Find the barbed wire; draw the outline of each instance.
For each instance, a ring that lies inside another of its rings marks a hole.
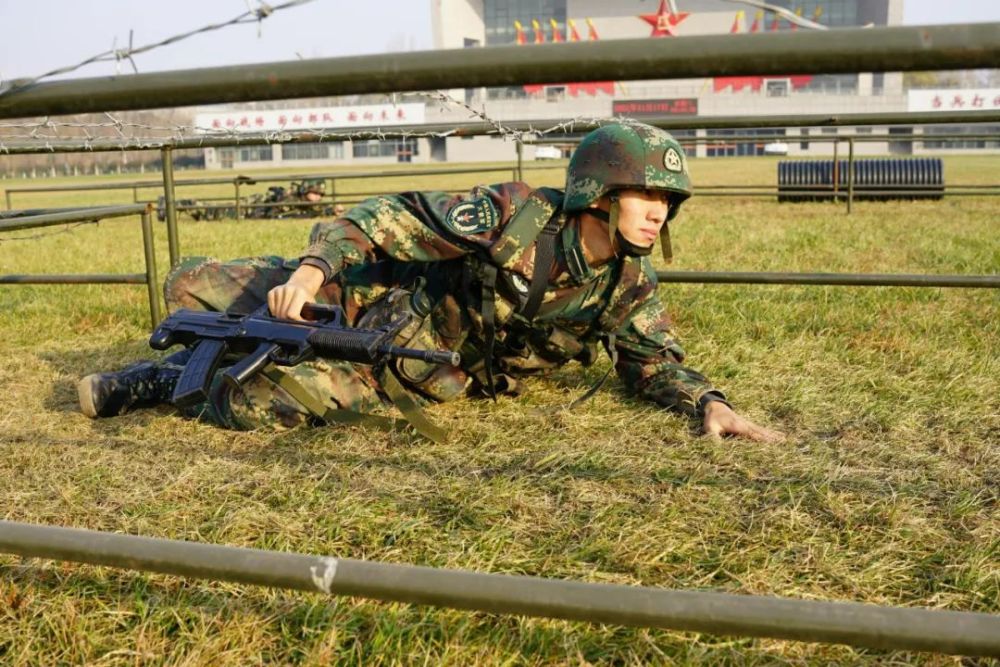
[[[257,22],[259,38],[261,34],[261,27],[263,20],[271,16],[274,12],[306,4],[315,0],[288,0],[281,4],[272,6],[262,0],[256,0],[257,7],[250,6],[250,0],[246,0],[247,11],[227,21],[211,24],[149,44],[137,47],[133,47],[133,31],[129,30],[129,44],[127,48],[118,48],[116,36],[110,50],[92,56],[74,65],[64,66],[31,78],[6,81],[0,80],[0,96],[31,85],[51,77],[72,72],[88,65],[100,62],[115,62],[119,73],[122,61],[128,61],[135,72],[139,72],[133,56],[148,52],[178,42],[196,35],[221,29],[235,25]]]
[[[65,228],[53,231],[43,232],[27,236],[18,236],[14,237],[4,236],[0,236],[0,244],[5,242],[37,240],[49,237],[73,232],[83,225],[98,224],[100,220],[89,220],[68,224]],[[0,230],[0,234],[4,233]]]
[[[175,141],[197,142],[187,148],[196,148],[219,139],[250,144],[279,144],[305,138],[313,142],[384,140],[392,139],[405,140],[421,138],[444,138],[457,134],[455,129],[421,131],[417,129],[399,130],[389,126],[354,130],[313,127],[256,132],[250,133],[237,127],[223,128],[181,123],[162,125],[129,121],[105,112],[103,122],[61,121],[46,117],[41,120],[17,123],[0,123],[0,132],[22,129],[24,133],[0,134],[0,154],[12,152],[5,142],[16,140],[40,143],[42,151],[55,152],[58,147],[54,142],[83,141],[82,151],[94,150],[94,142],[118,141],[117,148],[123,151],[161,148]],[[460,109],[468,113],[469,117],[487,124],[498,135],[522,144],[529,137],[543,137],[554,134],[579,132],[611,122],[623,122],[622,118],[595,116],[581,116],[547,125],[540,121],[525,128],[513,128],[490,116],[485,107],[477,108],[440,90],[386,95],[393,105],[401,99],[420,99],[442,105],[442,109]],[[63,129],[75,130],[83,133],[84,137],[61,135]]]

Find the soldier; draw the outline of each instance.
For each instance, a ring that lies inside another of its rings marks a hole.
[[[299,260],[265,257],[223,263],[205,258],[188,258],[171,272],[164,287],[168,307],[250,311],[266,301],[273,316],[299,320],[303,303],[339,303],[354,326],[380,326],[407,312],[413,317],[396,344],[461,352],[462,364],[456,368],[403,359],[375,368],[328,359],[264,372],[237,390],[215,378],[210,402],[192,411],[219,425],[239,429],[360,420],[359,416],[392,402],[421,433],[437,440],[441,435],[420,412],[418,404],[472,395],[519,394],[524,376],[547,372],[572,360],[592,364],[602,343],[628,391],[701,421],[704,432],[777,442],[783,434],[755,425],[733,411],[723,394],[699,373],[683,365],[685,354],[676,340],[657,293],[656,275],[649,257],[658,235],[665,258],[670,258],[669,225],[692,192],[683,148],[666,132],[641,123],[624,122],[604,126],[586,135],[569,162],[565,192],[513,183],[477,187],[467,195],[455,197],[442,192],[411,192],[369,199],[336,220],[315,226],[307,249]],[[168,401],[188,353],[184,350],[158,362],[142,362],[117,373],[97,373],[82,379],[79,386],[81,409],[90,417],[113,416],[137,407]],[[385,423],[385,417],[369,416],[373,423]]]

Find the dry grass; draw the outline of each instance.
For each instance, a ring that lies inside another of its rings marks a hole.
[[[543,418],[535,408],[565,404],[604,371],[571,367],[536,383],[522,399],[440,405],[432,413],[455,434],[451,445],[428,444],[397,434],[331,429],[283,433],[229,433],[182,419],[165,409],[94,422],[76,412],[74,382],[79,376],[145,355],[148,326],[144,288],[110,286],[0,287],[0,502],[6,519],[271,549],[574,579],[1000,613],[1000,378],[998,296],[990,290],[672,285],[662,288],[693,363],[726,389],[739,410],[792,436],[785,445],[699,439],[687,421],[624,397],[614,384],[576,412]],[[816,664],[953,664],[947,657],[505,617],[292,593],[0,556],[0,663],[125,665],[364,664],[644,664],[649,663]],[[935,203],[861,203],[850,218],[832,204],[777,205],[767,200],[693,199],[674,232],[678,269],[1000,273],[996,199],[967,198]],[[142,264],[136,221],[120,219],[35,241],[0,242],[0,273],[140,272]],[[312,221],[181,223],[184,254],[297,254]],[[703,183],[760,181],[774,173],[773,160],[694,161],[695,176]],[[955,158],[947,165],[955,183],[996,180],[998,158]],[[395,179],[384,188],[429,187],[430,179]],[[45,205],[113,201],[77,194]],[[443,188],[473,183],[472,178],[435,179]],[[537,184],[558,184],[558,171],[537,174]],[[158,251],[165,266],[166,243],[158,224]]]

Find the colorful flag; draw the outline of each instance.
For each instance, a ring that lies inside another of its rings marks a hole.
[[[758,10],[755,15],[754,20],[752,24],[749,33],[755,33],[759,32],[762,22],[764,18],[764,10]]]
[[[519,21],[515,20],[514,23],[516,34],[516,43],[519,45],[523,45],[527,43],[527,39],[523,29],[522,25]]]
[[[534,43],[538,44],[545,43],[544,34],[541,27],[540,23],[536,19],[532,19],[532,24],[534,31]]]
[[[563,37],[559,31],[558,24],[554,18],[550,19],[550,24],[552,28],[552,42],[560,43],[565,41]]]
[[[731,34],[737,34],[740,32],[742,25],[744,21],[745,12],[743,10],[739,10],[736,15],[730,31]]]

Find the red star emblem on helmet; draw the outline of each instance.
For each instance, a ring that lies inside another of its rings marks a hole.
[[[672,36],[676,35],[675,29],[678,24],[688,17],[691,13],[685,12],[672,13],[668,7],[666,0],[661,0],[657,13],[651,14],[640,15],[640,18],[650,24],[654,28],[650,37]]]

